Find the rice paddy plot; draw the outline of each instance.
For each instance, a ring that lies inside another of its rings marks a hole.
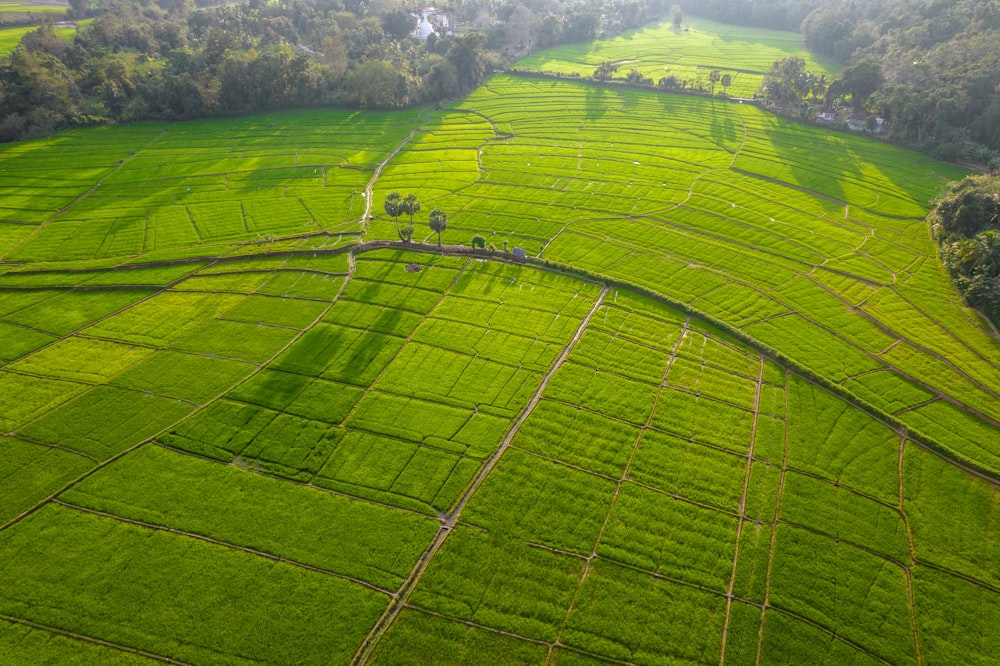
[[[68,503],[130,519],[208,537],[361,580],[393,591],[400,585],[436,528],[431,520],[317,490],[150,445],[142,447],[62,494],[60,499]]]
[[[568,618],[562,640],[563,644],[611,659],[641,663],[667,663],[671,661],[714,662],[719,661],[719,642],[725,615],[725,601],[722,596],[690,586],[670,581],[599,559],[583,582],[577,601]]]
[[[22,624],[0,620],[0,650],[14,662],[40,661],[54,663],[78,665],[82,666],[89,663],[101,663],[110,666],[151,666],[161,662],[152,658],[104,645],[70,637],[59,633]]]
[[[493,453],[509,426],[510,419],[468,409],[409,397],[369,391],[359,403],[346,422],[347,427],[383,434],[417,443],[423,443],[476,458],[485,458]]]
[[[145,359],[154,352],[149,348],[108,341],[72,336],[59,341],[8,366],[11,370],[31,375],[49,377],[94,384],[101,383]]]
[[[513,442],[515,447],[608,476],[619,477],[624,470],[639,433],[637,427],[589,411],[585,411],[562,403],[543,399],[520,428]]]
[[[104,461],[156,434],[191,413],[195,409],[191,403],[146,392],[139,392],[108,386],[98,386],[20,429],[19,434],[27,439],[52,445],[59,445],[88,456],[98,461]]]
[[[900,567],[853,546],[797,528],[781,525],[777,529],[773,567],[770,586],[770,599],[774,606],[795,613],[832,631],[882,659],[915,659],[916,651],[914,635],[909,616],[907,589],[904,571]]]
[[[394,359],[375,386],[382,391],[436,401],[463,407],[483,409],[498,415],[513,417],[532,395],[541,378],[539,373],[420,343],[409,343]]]
[[[222,655],[229,660],[264,660],[273,663],[300,664],[347,660],[388,603],[384,595],[345,580],[219,545],[57,506],[47,506],[0,535],[3,577],[10,582],[0,594],[0,612],[47,626],[186,661],[216,660]],[[42,606],[35,602],[44,596],[49,602]],[[130,575],[120,575],[124,565]],[[260,614],[261,607],[273,612]]]
[[[316,485],[381,503],[431,515],[447,512],[468,486],[480,466],[480,462],[433,446],[421,446],[413,442],[355,430],[346,436],[313,481]]]
[[[252,363],[263,363],[289,345],[298,335],[297,330],[255,323],[250,323],[217,319],[206,323],[204,327],[171,344],[172,349],[211,356],[244,361]]]
[[[737,517],[699,507],[666,494],[652,491],[626,482],[621,488],[597,551],[600,556],[643,570],[717,591],[724,591],[730,575],[736,542]]]
[[[536,640],[555,640],[585,563],[583,559],[530,545],[466,526],[457,526],[428,568],[411,597],[410,605],[460,620],[467,620]]]
[[[831,633],[811,624],[792,617],[776,609],[767,609],[763,623],[763,634],[760,650],[761,659],[779,662],[790,659],[800,659],[813,663],[838,663],[869,664],[873,666],[884,662]]]
[[[82,456],[60,449],[2,436],[0,440],[0,509],[0,524],[16,517],[20,512],[30,509],[53,493],[92,468],[93,463]]]
[[[87,389],[87,385],[74,382],[22,375],[0,370],[0,432],[11,432],[28,423],[39,416],[78,395]]]
[[[78,330],[87,325],[125,308],[153,294],[153,290],[135,289],[136,290],[84,291],[71,290],[47,292],[49,297],[34,304],[3,316],[6,321],[55,335],[63,336]]]
[[[715,446],[739,453],[745,453],[750,444],[754,416],[751,411],[740,408],[686,391],[671,389],[662,392],[652,419],[652,426],[685,439]]]
[[[791,472],[786,476],[781,503],[781,514],[782,520],[813,529],[840,540],[873,550],[899,562],[908,562],[909,554],[906,527],[901,513],[898,509],[874,502],[870,499],[842,487],[798,473]]]
[[[119,387],[176,398],[201,405],[220,394],[249,375],[255,369],[252,364],[235,360],[196,354],[185,353],[169,350],[161,350],[110,379],[108,383]]]
[[[363,386],[370,385],[404,346],[404,340],[398,337],[328,324],[317,324],[276,358],[270,367],[277,370],[317,377]]]
[[[961,662],[973,664],[988,664],[999,649],[997,634],[992,629],[1000,619],[1000,599],[995,591],[928,567],[917,566],[914,571],[914,604],[917,611],[917,625],[921,638],[921,649],[928,659],[943,662]]]
[[[85,335],[158,347],[165,346],[194,333],[215,317],[221,314],[242,300],[242,296],[227,294],[199,293],[167,293],[158,295],[122,312],[107,318],[85,329]]]
[[[998,492],[996,486],[985,480],[974,478],[943,462],[928,452],[908,443],[904,459],[904,506],[912,527],[916,557],[923,561],[935,564],[996,587],[1000,582],[998,571],[1000,552],[992,536],[1000,524],[1000,514],[997,503]]]
[[[479,661],[498,663],[531,665],[545,661],[548,648],[544,645],[527,641],[457,621],[414,610],[404,610],[374,653],[371,663],[381,665],[410,664],[415,654],[425,657],[436,664],[449,665],[469,664]]]
[[[600,371],[572,362],[567,362],[560,367],[546,388],[545,397],[635,425],[644,426],[653,407],[658,391],[655,385]]]
[[[892,503],[897,501],[899,488],[898,461],[900,436],[885,425],[817,386],[792,375],[788,387],[788,464],[792,467],[816,474]]]
[[[462,514],[464,520],[489,532],[586,556],[594,548],[603,519],[610,507],[614,493],[614,485],[611,481],[519,451],[513,451],[506,454]]]
[[[364,393],[363,389],[352,386],[295,374],[264,369],[226,395],[230,399],[335,425],[341,424]]]
[[[631,478],[644,485],[658,489],[671,496],[685,498],[701,504],[713,506],[728,512],[735,512],[742,494],[745,458],[707,446],[648,429],[643,435],[640,444],[633,457],[629,472]]]

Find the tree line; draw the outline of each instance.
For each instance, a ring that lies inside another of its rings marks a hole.
[[[458,97],[476,88],[490,71],[503,68],[528,51],[561,43],[588,41],[647,23],[670,11],[664,0],[504,0],[443,0],[455,29],[434,31],[425,41],[412,37],[418,9],[397,0],[251,0],[213,5],[217,0],[72,0],[69,16],[91,19],[70,42],[59,37],[48,22],[26,35],[13,53],[0,61],[0,140],[8,141],[80,125],[152,119],[185,119],[300,107],[332,106],[383,109],[401,108]]]

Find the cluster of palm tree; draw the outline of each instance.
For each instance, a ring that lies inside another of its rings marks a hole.
[[[393,218],[399,239],[404,242],[411,242],[414,228],[413,218],[421,209],[421,204],[415,194],[410,193],[403,197],[397,192],[392,192],[386,196],[384,207],[386,214]],[[441,234],[447,227],[447,214],[439,208],[435,208],[429,214],[429,226],[438,236],[438,246],[441,247]],[[402,215],[406,215],[409,222],[408,226],[400,228],[399,219]]]

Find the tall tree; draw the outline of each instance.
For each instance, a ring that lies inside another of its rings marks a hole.
[[[413,218],[421,209],[421,205],[416,195],[410,192],[402,201],[400,207],[401,212],[407,215],[409,219],[409,225],[408,229],[404,230],[405,239],[406,243],[411,241],[414,227]]]
[[[710,94],[714,95],[714,91],[716,84],[720,81],[721,77],[721,72],[717,69],[710,70],[709,79],[711,85]]]
[[[403,213],[401,197],[398,192],[392,192],[385,197],[384,207],[386,214],[393,218],[396,230],[401,241],[405,239],[399,227],[398,220],[399,216]]]
[[[729,72],[721,76],[720,82],[723,88],[723,95],[728,95],[727,91],[728,87],[732,85],[732,76]]]
[[[442,232],[447,228],[448,217],[446,213],[439,208],[436,208],[431,211],[429,219],[429,225],[432,230],[438,234],[438,247],[442,246],[441,237]]]

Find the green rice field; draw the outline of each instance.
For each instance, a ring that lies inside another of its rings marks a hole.
[[[964,171],[880,143],[791,124],[748,104],[500,75],[449,108],[391,113],[315,110],[214,121],[95,128],[0,147],[0,663],[370,664],[991,663],[1000,648],[1000,341],[949,284],[923,221],[930,198]],[[392,191],[420,196],[414,243],[401,244],[381,202]],[[426,220],[435,206],[450,215],[440,250]],[[475,233],[497,249],[470,252]],[[505,245],[525,249],[530,259],[516,262]]]
[[[673,76],[689,88],[711,90],[710,72],[716,70],[731,77],[731,85],[724,90],[718,83],[714,90],[738,97],[750,97],[760,89],[764,76],[775,61],[789,57],[803,58],[809,71],[832,78],[839,72],[837,66],[812,54],[805,47],[801,35],[789,32],[733,26],[698,18],[687,17],[681,29],[668,22],[646,26],[612,38],[589,43],[561,46],[533,53],[515,64],[516,69],[571,76],[590,77],[603,62],[610,62],[619,68],[612,78],[624,78],[633,68],[656,83],[662,78]]]

